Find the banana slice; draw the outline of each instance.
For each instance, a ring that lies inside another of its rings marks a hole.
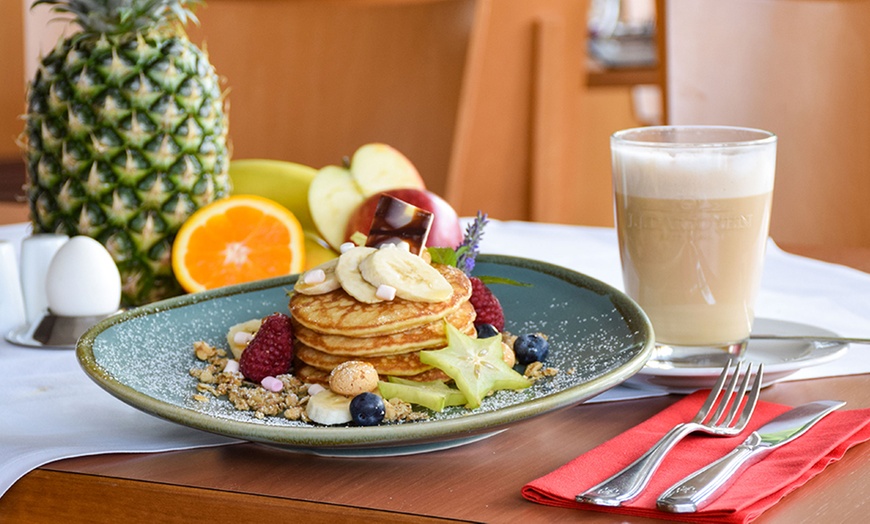
[[[335,273],[335,270],[339,260],[336,258],[319,265],[303,273],[298,279],[294,287],[294,291],[308,295],[315,295],[324,294],[338,289],[341,285]]]
[[[328,389],[324,389],[309,398],[306,407],[306,413],[309,419],[319,424],[328,425],[343,424],[351,421],[352,419],[350,412],[350,398],[335,393]]]
[[[335,270],[335,274],[342,288],[350,295],[360,302],[369,303],[376,303],[384,301],[376,295],[378,287],[373,285],[364,279],[360,272],[360,263],[378,250],[370,247],[358,246],[342,253],[338,260]]]
[[[238,360],[250,341],[259,329],[262,323],[262,319],[253,319],[232,326],[230,327],[226,338],[235,360]]]
[[[439,272],[418,255],[413,254],[406,250],[393,246],[384,246],[361,261],[359,269],[362,276],[366,281],[376,288],[382,285],[390,286],[396,289],[396,295],[401,298],[412,301],[425,302],[441,302],[449,299],[453,292],[452,286]]]

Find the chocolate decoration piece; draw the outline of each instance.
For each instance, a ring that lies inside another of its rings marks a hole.
[[[378,248],[386,244],[407,245],[411,253],[420,254],[426,243],[434,218],[434,214],[394,197],[387,195],[382,195],[378,202],[369,231],[365,246]]]

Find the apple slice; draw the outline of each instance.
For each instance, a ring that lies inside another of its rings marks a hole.
[[[378,143],[371,143],[361,146],[353,155],[350,165],[350,171],[358,187],[365,197],[387,190],[401,188],[408,188],[425,189],[425,183],[416,168],[407,157],[389,145]]]
[[[364,200],[364,196],[348,169],[337,166],[326,166],[319,170],[316,176],[312,179],[308,194],[309,206],[313,222],[322,237],[333,249],[338,250],[345,239],[345,231],[352,213]]]

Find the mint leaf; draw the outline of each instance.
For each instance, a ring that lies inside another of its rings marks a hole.
[[[436,263],[456,267],[458,258],[457,251],[451,248],[443,247],[429,247],[427,250],[433,263]]]

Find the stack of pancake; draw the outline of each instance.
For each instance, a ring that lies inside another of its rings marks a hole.
[[[294,375],[307,382],[327,384],[330,371],[343,362],[350,360],[358,360],[371,363],[381,376],[397,376],[417,381],[449,380],[444,373],[419,361],[419,350],[440,349],[447,345],[444,321],[448,322],[465,334],[475,336],[475,311],[469,300],[471,293],[471,284],[467,276],[459,269],[444,265],[434,265],[452,287],[454,292],[446,301],[433,303],[409,301],[400,298],[371,304],[359,302],[340,288],[323,294],[313,295],[293,293],[289,306],[294,328]]]

